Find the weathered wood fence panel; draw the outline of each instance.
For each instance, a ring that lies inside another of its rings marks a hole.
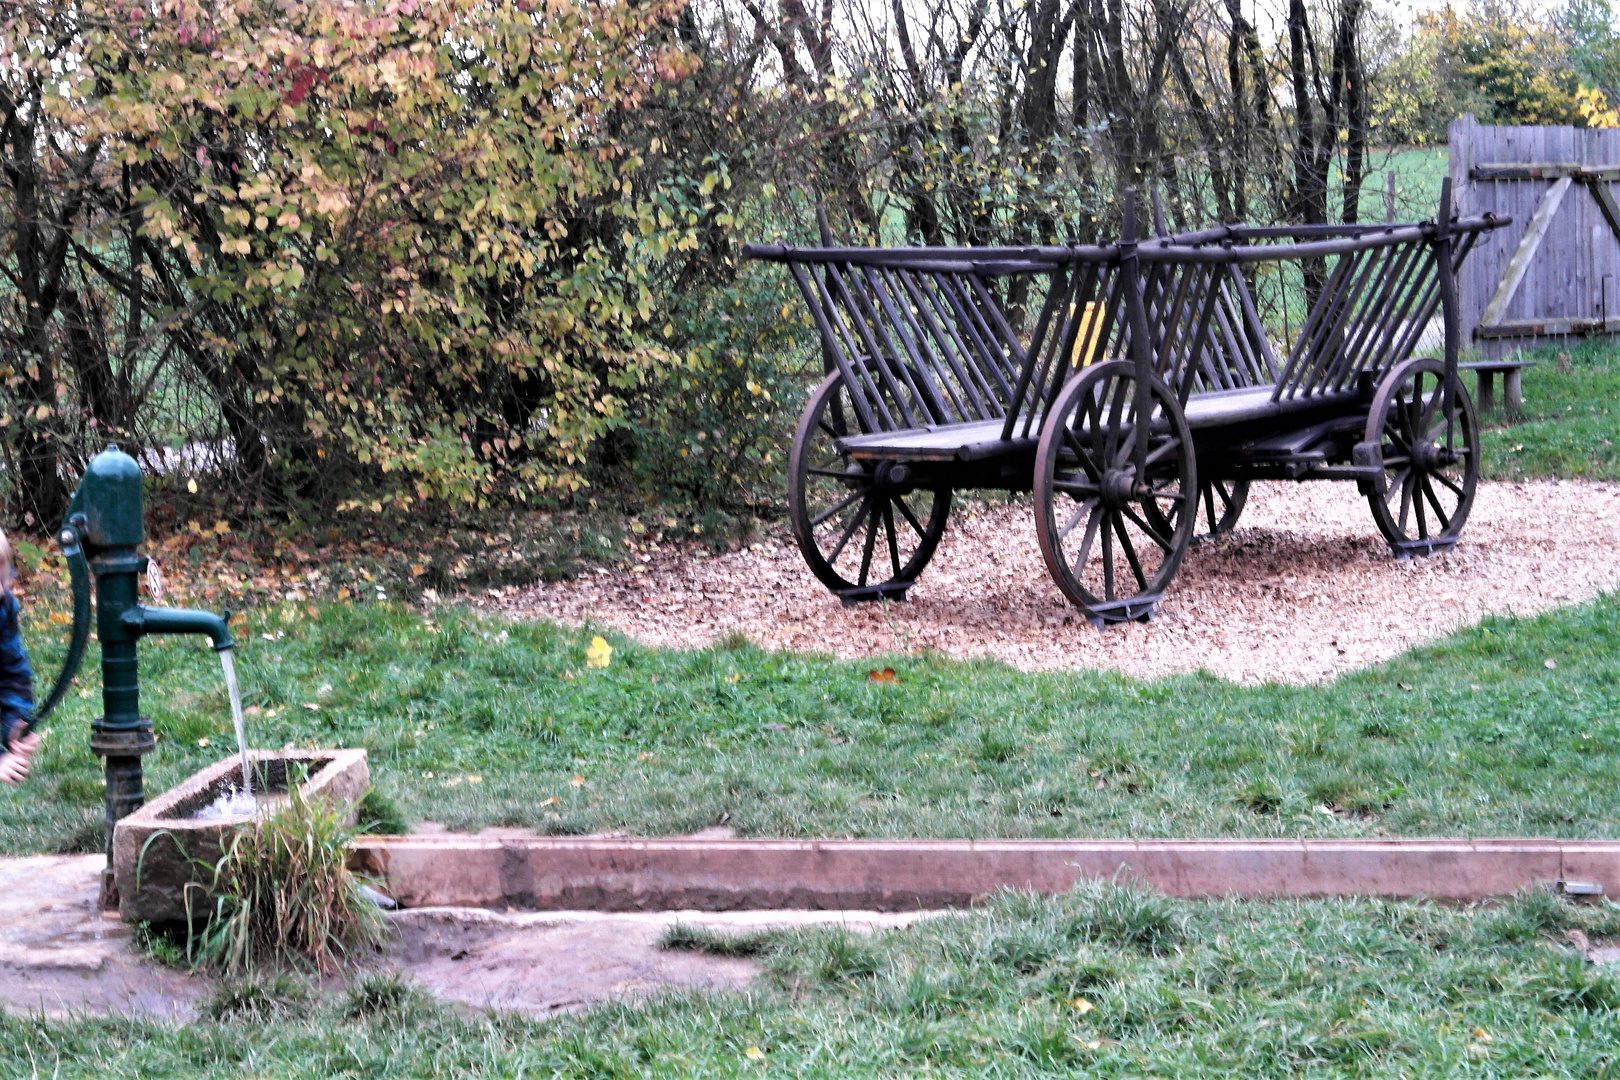
[[[1459,274],[1461,320],[1466,343],[1490,360],[1504,357],[1519,349],[1599,335],[1620,336],[1620,220],[1613,220],[1620,178],[1620,129],[1591,130],[1568,127],[1501,127],[1480,125],[1467,115],[1450,125],[1450,170],[1461,213],[1512,216],[1513,226],[1483,236]]]

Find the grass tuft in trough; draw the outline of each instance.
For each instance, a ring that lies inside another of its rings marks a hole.
[[[195,965],[234,977],[264,966],[291,966],[331,973],[347,961],[368,955],[381,945],[387,928],[380,910],[359,892],[363,881],[347,867],[348,845],[355,835],[331,800],[305,797],[290,775],[288,801],[274,812],[240,828],[212,872],[213,909],[188,942],[188,955]],[[195,927],[202,913],[190,912]]]

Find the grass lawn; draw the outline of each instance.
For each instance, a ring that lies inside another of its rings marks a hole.
[[[1557,476],[1609,480],[1620,480],[1620,347],[1604,341],[1589,341],[1573,349],[1543,348],[1530,353],[1538,362],[1523,375],[1524,416],[1506,417],[1500,406],[1484,419],[1484,476],[1495,479]],[[1560,370],[1560,354],[1566,355],[1565,370]]]
[[[377,785],[412,820],[433,819],[457,828],[518,824],[556,833],[677,834],[723,823],[751,836],[1620,835],[1620,596],[1528,620],[1497,619],[1323,687],[1242,687],[1199,674],[1146,682],[1100,672],[1023,674],[992,662],[955,662],[936,655],[891,656],[896,683],[869,682],[870,664],[759,650],[741,641],[692,652],[646,648],[618,638],[609,668],[585,666],[589,632],[485,619],[448,607],[432,616],[395,604],[282,605],[258,610],[238,631],[252,743],[367,746]],[[99,694],[69,698],[28,785],[0,795],[0,846],[13,854],[92,847],[99,841],[100,777],[85,736]],[[230,750],[229,718],[215,657],[200,639],[155,639],[143,644],[144,702],[161,740],[148,762],[149,790],[158,791]]]
[[[672,944],[760,958],[767,973],[749,993],[673,995],[547,1022],[508,1016],[464,1016],[381,978],[347,992],[312,998],[286,982],[226,988],[196,1024],[179,1027],[132,1021],[0,1019],[0,1072],[19,1077],[339,1077],[931,1076],[1286,1077],[1613,1076],[1620,1067],[1620,983],[1556,942],[1558,931],[1578,926],[1595,935],[1620,931],[1614,907],[1577,908],[1542,893],[1489,909],[1361,901],[1251,903],[1171,901],[1125,888],[1097,884],[1056,899],[1005,893],[974,913],[869,937],[826,929],[731,938],[676,932]]]

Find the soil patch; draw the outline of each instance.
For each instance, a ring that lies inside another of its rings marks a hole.
[[[902,926],[932,914],[823,911],[664,912],[617,914],[590,912],[503,913],[478,909],[425,908],[392,914],[398,941],[385,963],[403,972],[437,997],[466,1006],[546,1014],[576,1010],[602,1000],[634,998],[670,989],[721,989],[745,986],[759,971],[753,961],[659,948],[658,941],[676,923],[736,933],[768,927],[837,924],[861,931]],[[143,957],[130,926],[98,911],[99,880],[104,855],[0,858],[0,1007],[18,1014],[140,1016],[179,1022],[191,1021],[217,987],[212,979],[165,968]]]
[[[1204,668],[1236,682],[1318,682],[1389,657],[1491,614],[1527,615],[1580,602],[1620,584],[1620,562],[1612,554],[1620,528],[1620,484],[1566,481],[1482,484],[1461,543],[1454,552],[1403,561],[1393,560],[1353,484],[1256,483],[1239,527],[1228,537],[1195,545],[1151,621],[1095,631],[1060,596],[1041,563],[1028,499],[997,505],[966,503],[953,514],[939,551],[906,602],[845,607],[810,575],[788,535],[778,532],[745,550],[723,555],[653,554],[638,570],[597,572],[580,579],[487,593],[474,602],[515,616],[607,625],[650,644],[693,648],[737,632],[768,648],[831,652],[848,659],[930,648],[958,658],[993,657],[1025,670],[1112,668],[1143,678]]]

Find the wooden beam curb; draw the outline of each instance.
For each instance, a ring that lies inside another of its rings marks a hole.
[[[1186,897],[1311,897],[1356,895],[1474,900],[1561,881],[1598,885],[1606,896],[1620,895],[1620,840],[1493,839],[1465,840],[824,840],[412,837],[366,837],[355,842],[355,866],[379,875],[402,906],[510,907],[531,910],[728,910],[777,908],[895,910],[965,906],[1003,887],[1061,893],[1083,879],[1134,880],[1167,894]]]

